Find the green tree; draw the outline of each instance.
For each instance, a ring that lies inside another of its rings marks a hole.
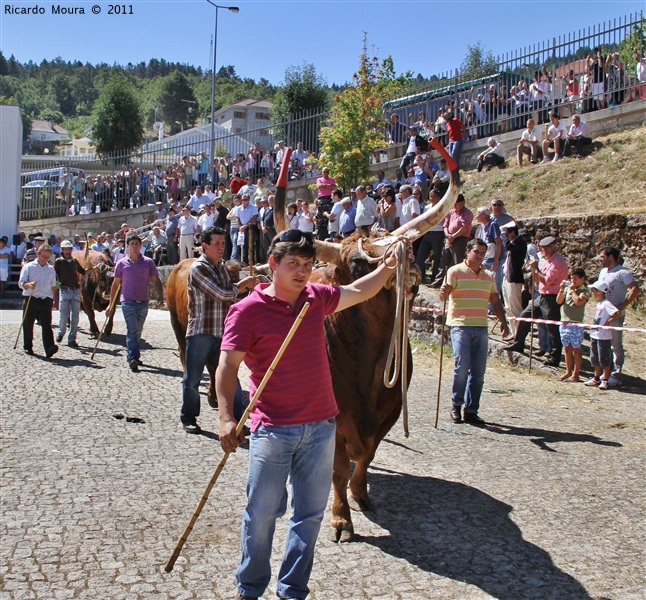
[[[632,33],[622,41],[619,46],[620,57],[626,66],[627,71],[634,74],[636,65],[635,50],[640,50],[642,57],[646,54],[646,19],[641,19],[633,28]]]
[[[481,77],[485,77],[496,73],[498,68],[497,62],[491,51],[486,49],[479,40],[475,45],[467,45],[467,53],[461,63],[460,68],[461,78],[467,80]]]
[[[127,151],[133,149],[141,143],[143,135],[143,122],[139,102],[133,86],[124,77],[117,75],[110,80],[105,86],[95,105],[93,113],[94,121],[92,136],[97,152],[101,155],[116,151]]]
[[[320,138],[322,143],[321,164],[329,167],[338,184],[346,190],[366,180],[369,174],[370,158],[373,149],[383,146],[384,142],[383,128],[385,124],[383,116],[383,104],[389,93],[390,89],[388,82],[382,77],[377,58],[369,58],[367,54],[367,41],[364,37],[364,47],[360,59],[359,69],[353,76],[353,84],[335,97],[329,120],[330,124],[321,129]]]
[[[196,102],[192,88],[187,77],[179,71],[175,70],[169,75],[163,78],[159,96],[159,113],[163,120],[169,128],[171,133],[178,133],[183,126],[188,128],[191,127],[196,115],[193,111],[193,102]]]

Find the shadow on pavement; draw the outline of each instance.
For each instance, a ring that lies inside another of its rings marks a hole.
[[[370,479],[372,496],[378,507],[376,511],[364,513],[366,517],[388,531],[388,536],[357,536],[357,540],[371,545],[394,557],[403,559],[425,571],[476,586],[499,600],[516,600],[524,598],[562,598],[591,599],[589,595],[580,583],[555,565],[546,551],[523,539],[522,532],[510,517],[512,507],[475,488],[459,483],[428,477],[376,473],[371,470]]]
[[[540,449],[552,452],[558,452],[547,444],[565,442],[590,443],[604,446],[615,447],[622,447],[622,443],[607,441],[590,434],[580,434],[574,433],[553,431],[535,428],[525,428],[508,425],[493,423],[487,423],[486,429],[495,433],[506,435],[511,435],[529,437],[531,442],[537,445]]]

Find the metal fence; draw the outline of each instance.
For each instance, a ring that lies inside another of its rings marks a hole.
[[[522,128],[530,114],[540,123],[546,121],[550,110],[557,110],[562,117],[624,103],[646,95],[646,88],[636,79],[634,48],[646,53],[644,13],[640,12],[508,53],[474,71],[456,69],[433,77],[433,83],[409,91],[405,96],[391,99],[384,105],[384,116],[398,115],[402,124],[423,121],[427,135],[445,136],[440,111],[449,106],[466,123],[469,141]],[[276,171],[276,145],[280,140],[295,148],[302,141],[304,150],[315,155],[319,152],[319,133],[322,126],[328,124],[329,114],[325,109],[314,109],[289,117],[285,122],[234,133],[216,131],[214,164],[203,166],[203,152],[208,157],[211,147],[210,126],[198,127],[161,140],[150,142],[133,152],[112,154],[101,159],[96,157],[24,156],[20,220],[26,220],[64,215],[71,212],[104,211],[170,200],[181,200],[199,183],[216,183],[237,171],[250,178],[263,176],[274,179]],[[293,162],[293,177],[310,176],[311,161]],[[532,98],[529,89],[536,76],[546,91],[540,102]],[[589,56],[599,47],[604,60],[610,55],[610,63],[599,70]],[[568,81],[574,91],[574,79],[578,88],[576,98],[568,98]],[[154,175],[159,164],[164,175],[162,184]],[[75,179],[80,175],[84,190],[75,189]],[[594,87],[595,77],[601,78],[602,91]],[[518,93],[519,88],[528,89],[528,95]],[[384,147],[389,139],[384,129]]]

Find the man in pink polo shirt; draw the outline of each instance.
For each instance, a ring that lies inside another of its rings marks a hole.
[[[568,265],[564,258],[558,251],[556,239],[551,236],[546,236],[538,243],[544,258],[542,262],[535,260],[530,264],[534,274],[534,281],[538,286],[539,296],[533,300],[534,308],[539,311],[543,319],[559,321],[561,316],[560,307],[556,300],[562,282],[568,278]],[[562,345],[558,325],[547,325],[551,346],[550,355],[545,363],[548,366],[559,367],[562,351]],[[523,352],[525,340],[530,331],[531,323],[520,321],[518,325],[514,341],[503,348],[510,351]],[[531,318],[532,311],[530,303],[520,315],[524,318]]]
[[[237,438],[233,406],[238,369],[243,360],[251,371],[250,396],[255,392],[305,302],[310,302],[310,307],[252,411],[247,495],[248,503],[244,513],[241,539],[242,559],[236,576],[239,600],[258,598],[263,595],[271,577],[270,561],[275,520],[286,512],[286,483],[290,479],[293,509],[276,590],[278,598],[304,598],[309,594],[308,582],[313,563],[314,549],[330,490],[335,442],[335,418],[338,411],[333,391],[325,340],[324,317],[375,296],[393,274],[384,264],[367,275],[346,286],[332,286],[309,282],[315,256],[312,234],[289,229],[275,237],[269,249],[269,265],[274,274],[272,283],[258,285],[250,295],[231,307],[225,321],[216,385],[219,409],[221,446],[225,452],[233,452],[244,439]]]
[[[317,179],[317,184],[318,196],[329,200],[336,187],[336,182],[334,178],[330,177],[329,172],[329,168],[325,167],[322,170],[322,176]]]
[[[439,288],[442,284],[448,268],[453,265],[459,264],[465,259],[467,243],[471,234],[472,223],[474,216],[472,212],[465,207],[465,198],[463,194],[459,194],[454,204],[454,208],[447,215],[444,220],[444,225],[445,243],[441,259],[439,270],[435,280],[431,283],[431,287]]]

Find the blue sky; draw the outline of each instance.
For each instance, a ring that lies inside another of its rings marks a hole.
[[[534,2],[518,0],[507,2],[416,1],[294,1],[238,0],[239,14],[219,10],[217,66],[233,64],[239,76],[280,83],[288,66],[311,62],[328,83],[344,83],[352,78],[362,46],[363,32],[367,32],[370,48],[380,59],[392,54],[397,72],[408,70],[428,76],[457,68],[470,45],[479,41],[496,55],[512,51],[645,9],[644,1],[570,1]],[[20,61],[60,58],[93,63],[135,63],[155,58],[209,68],[211,37],[213,33],[215,9],[204,0],[131,0],[124,5],[128,14],[109,15],[106,2],[63,0],[59,6],[83,8],[86,14],[71,15],[51,14],[56,2],[3,2],[0,14],[0,48],[7,58],[12,54]],[[46,14],[28,15],[6,14],[5,6],[20,8],[40,6]],[[99,15],[92,14],[93,5],[102,8]]]

